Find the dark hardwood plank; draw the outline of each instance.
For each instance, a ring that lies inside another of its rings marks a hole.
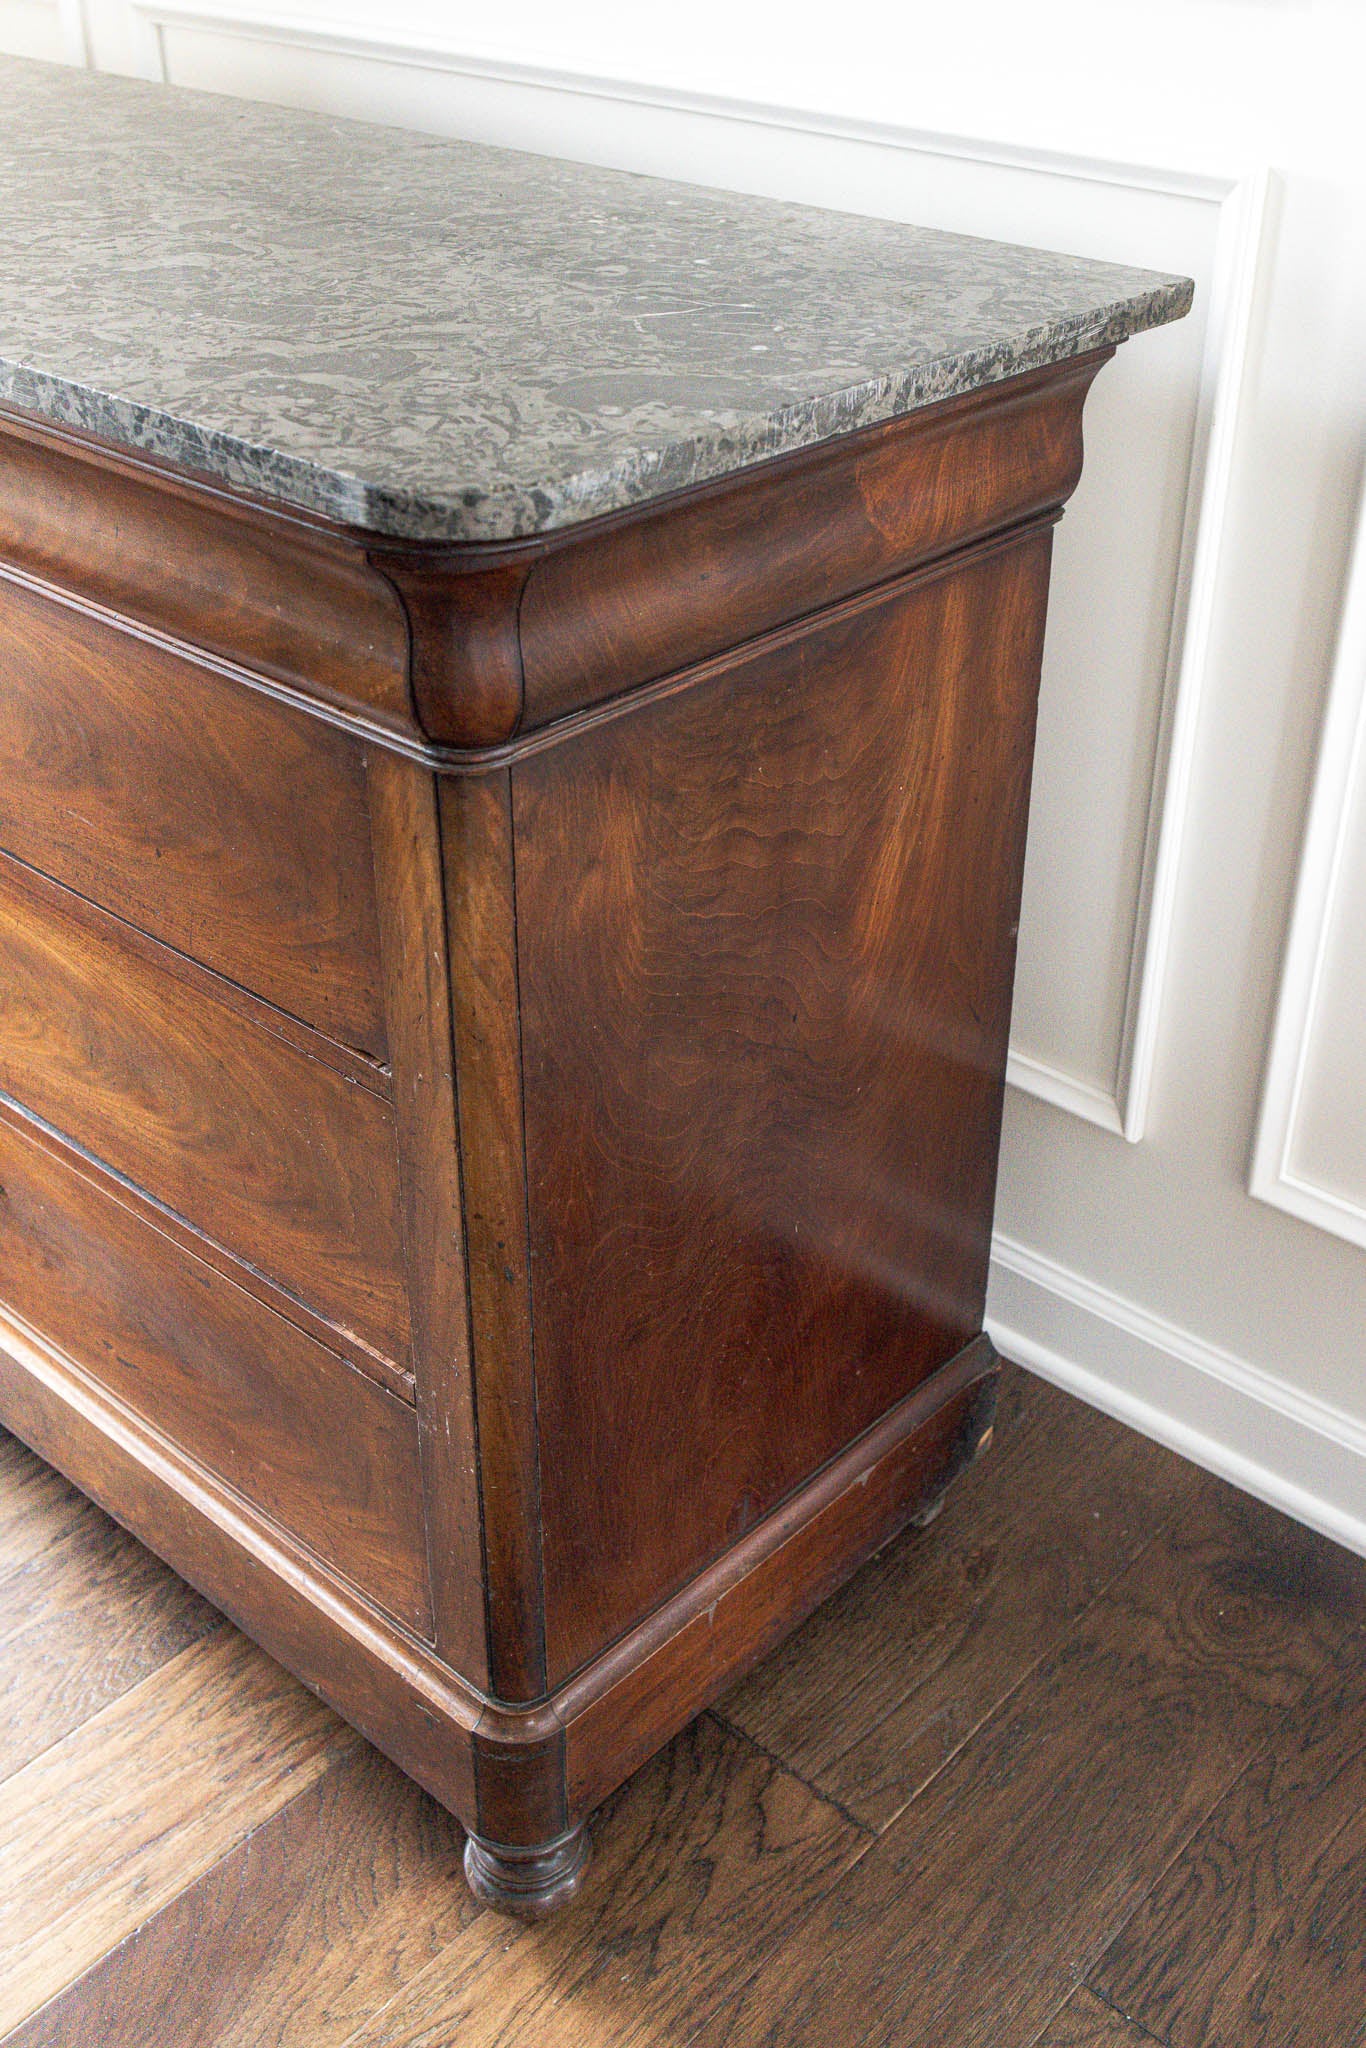
[[[1030,2048],[1147,2048],[1156,2038],[1082,1987],[1078,1989]]]
[[[347,2048],[536,2048],[660,2048],[687,2040],[696,2015],[735,1990],[759,1959],[809,1912],[862,1850],[869,1838],[742,1739],[705,1716],[650,1762],[602,1811],[596,1859],[571,1910],[551,1922],[491,1942],[482,1928],[438,1957]]]
[[[97,1512],[65,1478],[40,1460],[18,1439],[0,1428],[0,1578],[43,1556],[57,1536]]]
[[[813,2041],[854,2041],[862,2048],[1005,2048],[1032,2040],[1282,1718],[1333,1658],[1344,1627],[1353,1626],[1364,1594],[1360,1572],[1345,1581],[1320,1539],[1210,1480],[1196,1503],[1093,1604],[1060,1650],[1026,1680],[957,1758],[886,1832],[840,1888],[696,2036],[697,2048],[808,2048]]]
[[[18,1570],[0,1575],[0,1778],[8,1776],[204,1636],[226,1625],[216,1611],[95,1507],[83,1502],[86,1512],[72,1524],[58,1514],[51,1547]]]
[[[1358,1810],[1306,1876],[1304,1901],[1288,1908],[1265,1946],[1263,1971],[1237,2015],[1239,2048],[1361,2048],[1366,2039],[1366,1922],[1362,1911],[1366,1893],[1366,1817]]]
[[[601,1858],[573,1912],[547,1927],[525,1929],[478,1910],[459,1880],[459,1827],[369,1750],[343,1760],[212,1866],[6,2041],[3,2048],[142,2048],[153,2038],[189,2048],[421,2048],[421,2044],[605,2048],[683,2039],[693,2011],[740,1981],[768,1940],[778,1940],[838,1877],[869,1839],[740,1738],[705,1718],[642,1771],[604,1814]]]
[[[1236,2043],[1239,2048],[1344,2048],[1366,2035],[1366,1692],[1366,1661],[1360,1632],[1349,1632],[1341,1648],[1348,1675],[1333,1674],[1282,1726],[1164,1875],[1089,1976],[1103,1996],[1177,2048]]]
[[[364,1745],[348,1755],[191,1883],[60,1996],[5,2039],[4,2048],[144,2048],[153,2039],[178,2048],[327,2048],[343,2040],[481,1916],[459,1873],[464,1834],[452,1818],[375,1752]]]
[[[0,2028],[26,2020],[258,1825],[359,1739],[334,1715],[232,1629],[198,1641],[0,1784],[0,1950],[7,1964],[0,1982]]]
[[[1172,1516],[1189,1503],[1199,1482],[1195,1467],[1041,1382],[1016,1372],[1008,1377],[993,1449],[949,1492],[942,1515],[924,1533],[911,1533],[890,1548],[720,1704],[719,1712],[868,1824],[883,1828],[948,1760],[1004,1696],[1059,1643],[1076,1617]]]

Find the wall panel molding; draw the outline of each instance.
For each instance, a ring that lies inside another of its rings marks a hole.
[[[81,12],[82,0],[0,0],[0,49],[40,60],[85,64],[88,60],[84,35],[84,17]]]
[[[573,96],[938,157],[1196,201],[1215,210],[1215,252],[1172,612],[1169,622],[1137,900],[1115,906],[1124,936],[1116,951],[1126,959],[1120,1031],[1112,1085],[1077,1075],[1036,1047],[1012,1051],[1007,1078],[1019,1089],[1112,1134],[1137,1142],[1144,1134],[1160,1041],[1161,1019],[1184,846],[1201,701],[1210,660],[1240,404],[1245,382],[1267,208],[1268,174],[1160,162],[1129,163],[975,136],[944,133],[523,62],[362,28],[354,16],[302,15],[172,0],[127,0],[138,67],[151,79],[170,78],[167,32],[179,29]]]
[[[66,61],[74,66],[88,69],[92,62],[91,41],[85,0],[56,0]]]
[[[1352,847],[1352,821],[1366,774],[1366,506],[1363,502],[1322,728],[1318,759],[1305,826],[1297,888],[1285,952],[1249,1183],[1252,1196],[1366,1249],[1366,1194],[1358,1201],[1297,1171],[1293,1163],[1316,1029],[1321,1018],[1329,951]]]

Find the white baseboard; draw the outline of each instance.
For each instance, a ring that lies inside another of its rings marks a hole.
[[[1006,1237],[994,1240],[986,1329],[1002,1354],[1354,1551],[1366,1556],[1366,1424]]]

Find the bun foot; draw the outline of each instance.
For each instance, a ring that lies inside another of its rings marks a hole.
[[[495,1843],[470,1833],[463,1856],[466,1879],[475,1897],[495,1911],[531,1922],[548,1917],[570,1901],[579,1889],[591,1857],[591,1842],[585,1824],[547,1844],[520,1846]]]

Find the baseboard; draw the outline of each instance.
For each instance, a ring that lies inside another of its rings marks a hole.
[[[1006,1237],[994,1240],[986,1329],[1002,1354],[1359,1554],[1366,1555],[1366,1424]]]

